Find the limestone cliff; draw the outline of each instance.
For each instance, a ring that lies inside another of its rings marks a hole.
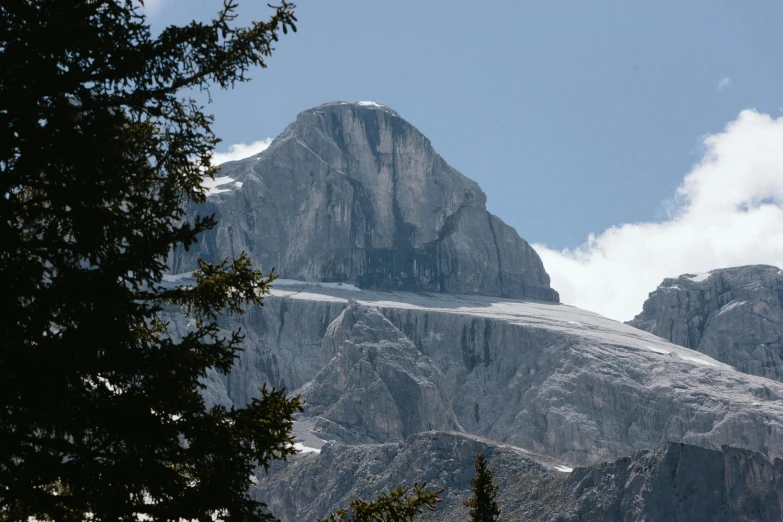
[[[460,429],[576,464],[589,464],[614,459],[671,440],[717,449],[726,444],[757,450],[773,458],[783,457],[783,383],[745,374],[702,354],[670,343],[648,333],[573,307],[545,302],[507,300],[482,296],[447,296],[330,289],[311,286],[280,286],[261,308],[253,308],[244,317],[224,319],[226,330],[240,327],[247,336],[245,348],[231,374],[210,380],[210,397],[243,406],[263,383],[309,393],[314,407],[303,414],[314,421],[316,435],[327,440],[366,442],[397,441],[420,430],[435,429]]]
[[[414,344],[377,309],[354,304],[345,309],[329,327],[325,335],[323,351],[332,357],[326,367],[301,389],[301,394],[307,405],[307,415],[317,417],[313,427],[320,437],[352,443],[401,441],[409,435],[435,429],[459,429],[448,398],[443,389],[443,375],[428,357],[419,351]]]
[[[213,190],[206,204],[190,209],[190,214],[215,214],[220,223],[189,251],[174,252],[170,264],[174,274],[193,270],[198,256],[211,261],[236,257],[243,249],[265,270],[275,266],[285,278],[309,281],[342,281],[364,288],[490,295],[558,301],[558,293],[549,287],[550,280],[536,252],[514,230],[485,209],[486,197],[477,184],[449,166],[420,132],[390,108],[369,102],[330,103],[302,112],[265,151],[253,157],[223,165],[219,186]]]

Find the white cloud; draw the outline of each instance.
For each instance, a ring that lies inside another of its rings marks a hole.
[[[731,79],[728,77],[724,77],[718,82],[718,86],[717,87],[719,91],[722,91],[732,85]]]
[[[596,235],[591,234],[585,243],[576,249],[552,250],[543,245],[534,245],[552,279],[552,286],[559,291],[563,302],[594,311],[618,320],[628,320],[640,311],[646,296],[666,277],[675,277],[684,273],[697,273],[716,268],[749,264],[769,264],[783,267],[783,117],[776,119],[752,110],[745,110],[721,132],[704,138],[705,156],[685,177],[675,194],[673,209],[664,221],[618,225]]]
[[[250,144],[240,143],[231,145],[228,152],[219,153],[217,152],[212,155],[213,165],[219,165],[226,162],[240,160],[257,154],[265,150],[272,143],[272,138],[266,138],[266,139],[254,142]]]

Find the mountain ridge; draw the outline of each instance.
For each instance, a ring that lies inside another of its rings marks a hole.
[[[401,439],[413,432],[390,427],[383,438],[362,435],[378,433],[370,402],[358,404],[350,397],[360,389],[388,390],[383,408],[392,424],[401,411],[394,397],[407,397],[415,403],[426,397],[443,397],[437,410],[411,406],[423,412],[418,430],[444,425],[453,413],[462,430],[577,464],[588,464],[612,459],[668,441],[683,442],[715,449],[727,443],[763,452],[773,458],[783,458],[783,383],[749,375],[692,350],[675,345],[651,334],[583,310],[561,304],[471,296],[346,290],[305,283],[272,290],[263,307],[251,307],[243,317],[220,319],[226,333],[240,327],[246,336],[244,349],[229,376],[211,375],[206,393],[214,403],[244,407],[264,382],[297,393],[312,381],[314,389],[335,390],[319,401],[318,410],[305,411],[304,416],[314,420],[318,437],[360,444]],[[362,338],[364,329],[336,328],[347,308],[360,324],[371,324],[372,338]],[[364,347],[347,363],[331,362],[339,350],[355,350],[349,346]],[[188,331],[186,317],[171,315],[172,330],[181,336]],[[345,378],[353,371],[373,378],[364,381]],[[349,430],[351,438],[341,436],[340,424]],[[436,424],[431,420],[436,411],[444,412]],[[376,350],[389,351],[381,357],[371,355]],[[321,372],[331,365],[342,370]],[[390,363],[397,369],[384,374]]]

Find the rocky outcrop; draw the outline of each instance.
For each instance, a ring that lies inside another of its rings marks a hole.
[[[569,306],[533,301],[517,301],[479,296],[420,295],[288,286],[274,291],[263,308],[253,308],[245,317],[228,319],[224,324],[227,329],[242,328],[249,338],[232,374],[210,384],[211,393],[243,405],[263,383],[309,393],[314,407],[312,415],[335,423],[320,434],[324,439],[364,441],[397,440],[418,430],[452,426],[451,411],[461,429],[556,458],[571,464],[592,464],[658,446],[665,441],[684,442],[714,449],[729,444],[756,450],[775,458],[783,456],[783,383],[742,373],[708,357],[623,324]],[[389,416],[387,428],[371,413],[379,408]],[[341,314],[350,306],[355,320]],[[415,420],[407,425],[398,423],[404,416]],[[414,414],[404,412],[401,405],[407,402]],[[366,392],[379,389],[380,396]]]
[[[189,214],[215,214],[220,223],[188,251],[176,251],[169,261],[174,274],[194,270],[198,256],[210,261],[236,257],[243,249],[265,270],[275,266],[285,278],[312,281],[348,282],[363,288],[474,294],[559,301],[537,253],[511,228],[485,209],[486,197],[478,185],[448,165],[433,149],[428,139],[394,111],[372,102],[325,104],[302,113],[265,151],[253,157],[223,165],[220,181],[204,205],[189,209]]]
[[[410,340],[375,308],[352,304],[328,327],[322,350],[332,358],[323,370],[301,389],[301,394],[307,405],[307,416],[315,416],[314,430],[319,437],[353,443],[402,441],[406,436],[424,431],[459,428],[447,397],[441,387],[443,376],[426,355],[422,354]]]
[[[245,338],[243,345],[245,349],[235,361],[230,375],[221,375],[211,369],[207,374],[207,387],[203,392],[210,404],[245,406],[258,395],[258,390],[263,384],[295,391],[312,380],[330,361],[332,355],[322,347],[328,327],[345,309],[347,300],[323,300],[317,303],[304,303],[294,299],[278,299],[267,296],[264,307],[248,307],[243,316],[220,316],[221,334],[227,335],[240,329]],[[169,311],[164,317],[170,324],[169,333],[176,337],[181,337],[190,329],[192,322],[181,314]]]
[[[773,266],[755,265],[715,270],[705,274],[686,274],[676,278],[666,278],[644,303],[643,311],[627,324],[659,336],[674,343],[697,350],[734,367],[743,372],[783,381],[783,270]]]
[[[288,465],[278,464],[267,476],[259,469],[258,484],[251,490],[254,497],[268,503],[273,513],[284,522],[299,520],[317,520],[332,510],[346,506],[352,498],[371,498],[398,485],[426,482],[432,489],[446,488],[436,512],[423,514],[422,520],[455,521],[468,520],[467,509],[460,503],[471,496],[469,481],[473,474],[474,453],[482,452],[494,468],[502,520],[556,522],[598,521],[605,522],[778,522],[783,520],[783,460],[771,461],[759,453],[725,446],[717,451],[689,445],[669,443],[655,450],[645,450],[612,462],[572,470],[548,458],[484,439],[457,433],[429,432],[410,437],[405,443],[350,446],[328,443],[319,454],[299,455]]]
[[[564,516],[547,516],[544,520],[580,521],[584,520],[614,522],[627,521],[662,521],[683,522],[732,521],[743,522],[783,520],[783,461],[777,459],[773,462],[756,452],[724,446],[719,452],[695,446],[669,443],[657,451],[641,451],[629,457],[587,468],[576,468],[563,486],[573,499],[572,504],[563,510]]]

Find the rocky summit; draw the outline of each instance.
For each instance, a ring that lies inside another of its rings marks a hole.
[[[205,205],[191,209],[192,213],[215,214],[220,224],[187,252],[181,250],[173,254],[170,265],[175,274],[195,269],[197,256],[210,261],[236,257],[243,249],[264,269],[275,267],[284,278],[308,281],[346,282],[366,289],[419,291],[472,294],[559,301],[538,254],[510,227],[485,209],[486,196],[476,183],[449,166],[434,150],[429,140],[392,109],[372,102],[345,103],[336,101],[302,112],[264,152],[246,159],[224,164]]]
[[[679,345],[691,348],[732,366],[743,372],[783,381],[783,270],[773,266],[753,265],[715,270],[701,274],[685,274],[675,278],[667,278],[649,297],[643,306],[643,311],[628,324],[661,337]]]

